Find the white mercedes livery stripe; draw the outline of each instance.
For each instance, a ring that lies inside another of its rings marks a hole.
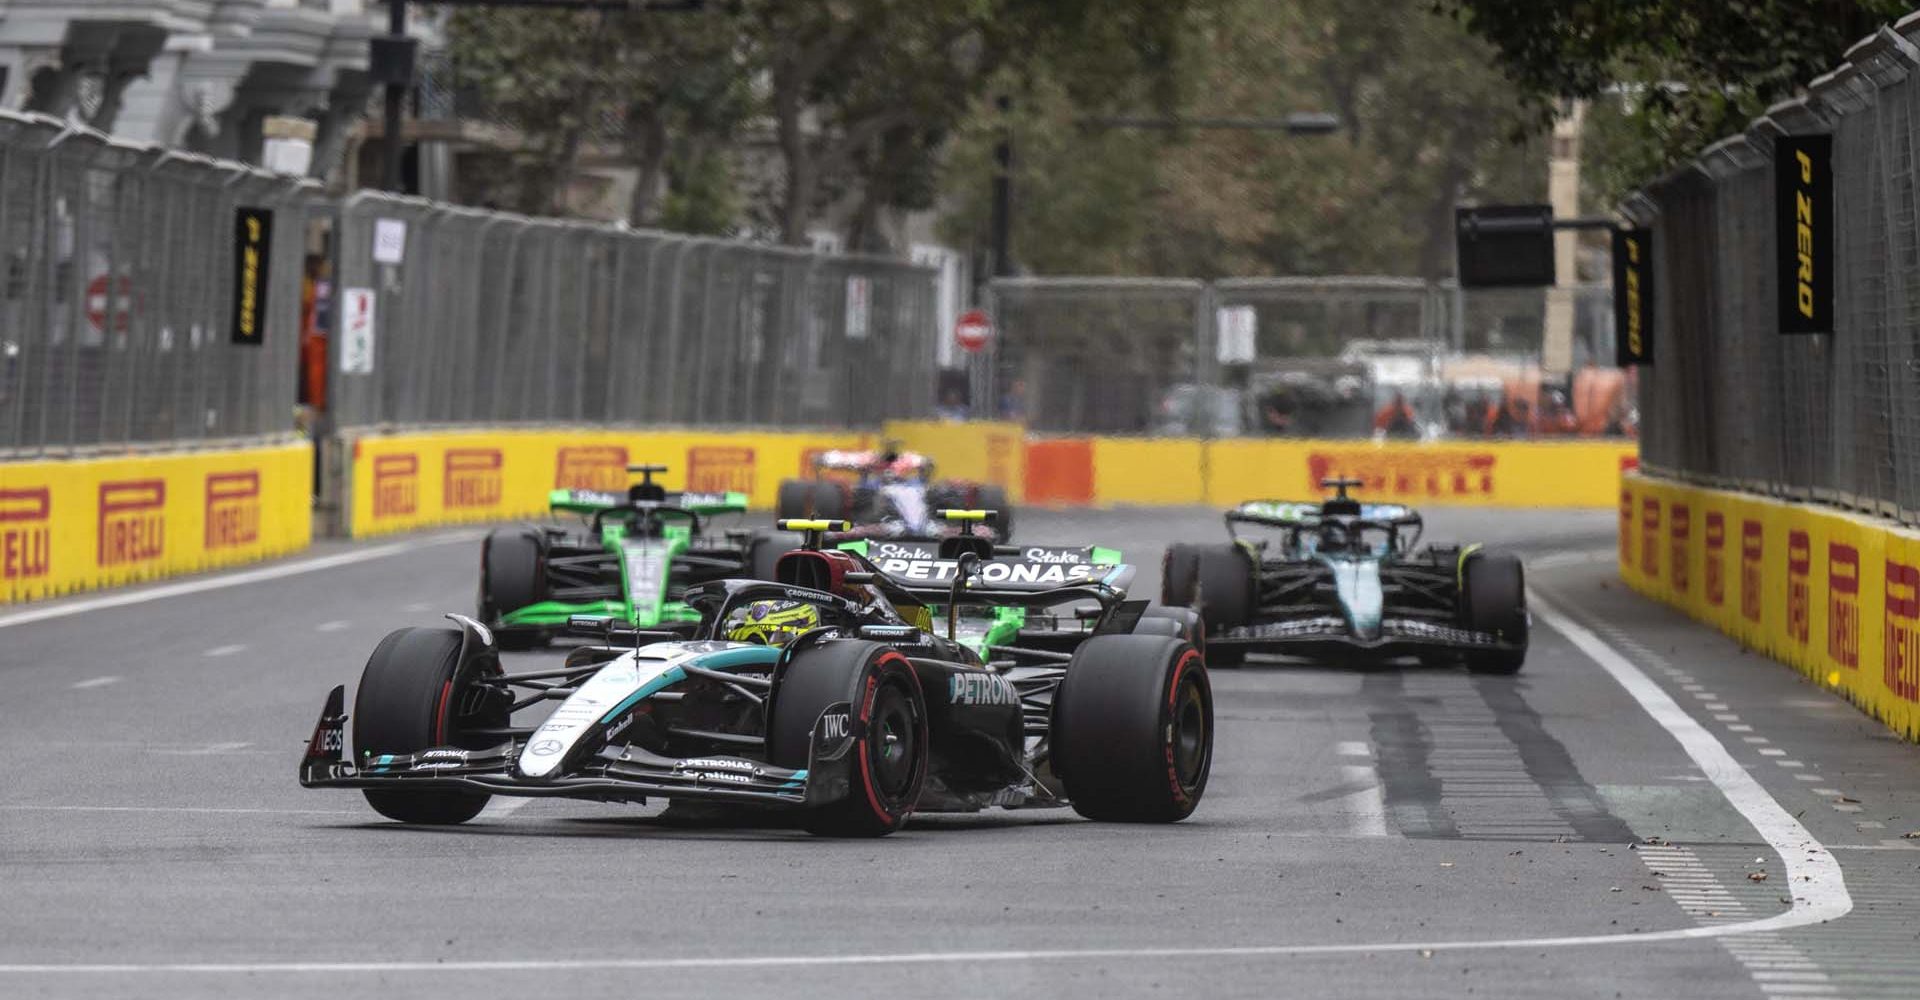
[[[1100,961],[1262,958],[1355,954],[1381,954],[1634,945],[1762,934],[1838,919],[1851,911],[1853,902],[1834,856],[1756,782],[1718,741],[1629,660],[1532,591],[1528,595],[1536,614],[1615,678],[1633,699],[1668,733],[1782,859],[1795,897],[1788,912],[1761,919],[1659,931],[1513,939],[1415,941],[1306,945],[1265,945],[1170,948],[1039,949],[865,954],[651,958],[541,958],[459,961],[326,961],[85,964],[0,964],[0,975],[51,974],[151,975],[156,974],[373,974],[606,970],[648,971]]]

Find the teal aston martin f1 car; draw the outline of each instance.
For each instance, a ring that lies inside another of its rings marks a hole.
[[[712,519],[744,513],[749,499],[742,493],[669,492],[652,480],[665,466],[641,465],[628,468],[643,478],[625,494],[579,489],[554,490],[550,496],[551,511],[583,518],[584,529],[529,524],[492,531],[483,544],[477,617],[497,634],[503,647],[528,647],[546,642],[576,615],[606,616],[633,628],[650,629],[669,623],[696,621],[699,613],[679,599],[688,587],[714,580],[741,578],[772,580],[774,563],[795,545],[764,531],[729,530],[713,534]]]
[[[1241,662],[1250,651],[1335,660],[1417,657],[1425,662],[1463,661],[1474,672],[1511,674],[1525,661],[1530,624],[1521,563],[1515,555],[1485,551],[1480,545],[1418,545],[1424,522],[1417,512],[1399,504],[1364,504],[1347,496],[1359,480],[1331,479],[1321,482],[1337,494],[1321,502],[1250,501],[1225,513],[1230,542],[1213,545],[1175,544],[1165,552],[1162,603],[1197,609],[1206,622],[1208,659],[1214,666]],[[1267,531],[1257,538],[1241,537],[1245,528]]]

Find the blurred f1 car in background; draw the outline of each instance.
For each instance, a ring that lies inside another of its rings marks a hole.
[[[958,534],[940,543],[925,581],[905,582],[857,552],[821,549],[823,535],[845,529],[844,521],[780,522],[807,535],[804,547],[779,558],[776,582],[720,579],[690,587],[683,599],[700,617],[659,629],[631,629],[608,617],[578,617],[571,627],[600,635],[604,644],[573,649],[562,663],[518,674],[505,671],[490,630],[472,619],[450,614],[458,628],[408,628],[389,634],[375,649],[358,682],[349,757],[344,685],[332,689],[299,767],[303,787],[360,787],[376,812],[401,822],[447,824],[474,818],[494,794],[641,802],[652,796],[795,809],[805,828],[822,835],[878,836],[900,829],[912,812],[1068,805],[1091,819],[1170,823],[1189,816],[1205,790],[1211,763],[1213,716],[1207,669],[1195,647],[1161,626],[1142,627],[1145,602],[1127,601],[1118,587],[1131,568],[1090,562],[1054,581],[1060,563],[1003,557],[985,536]],[[1019,607],[1038,619],[1064,604],[1073,626],[1046,628],[1045,648],[1010,648],[968,641],[959,628],[961,609]],[[514,725],[514,713],[552,699],[560,704],[538,725]]]
[[[745,513],[748,498],[742,493],[669,492],[652,480],[665,465],[628,466],[643,479],[624,493],[574,489],[553,490],[549,499],[552,512],[578,515],[585,522],[579,529],[533,524],[496,529],[483,542],[477,616],[507,649],[543,644],[578,615],[608,616],[631,628],[650,629],[667,623],[699,620],[699,613],[679,599],[688,586],[729,577],[771,580],[776,559],[793,545],[765,531],[729,530],[713,535],[712,518]]]
[[[1336,660],[1416,656],[1428,663],[1462,660],[1474,672],[1511,674],[1524,665],[1530,624],[1519,558],[1473,545],[1418,545],[1423,523],[1420,514],[1399,504],[1363,504],[1347,495],[1359,480],[1327,479],[1321,484],[1338,492],[1322,502],[1249,501],[1225,513],[1230,542],[1213,545],[1175,544],[1165,552],[1162,603],[1198,609],[1207,626],[1207,658],[1215,666],[1241,662],[1249,651]],[[1279,537],[1243,538],[1241,527],[1277,530]]]
[[[784,479],[777,494],[776,517],[783,519],[818,518],[853,522],[848,535],[855,537],[933,540],[954,533],[953,528],[932,515],[938,509],[991,509],[997,514],[987,531],[1002,543],[1012,539],[1013,514],[1003,487],[962,480],[935,480],[933,462],[923,454],[900,450],[890,445],[879,450],[830,450],[815,455],[811,479]]]

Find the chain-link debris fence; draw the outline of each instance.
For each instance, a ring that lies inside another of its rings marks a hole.
[[[1590,435],[1631,432],[1631,398],[1624,375],[1612,368],[1612,299],[1606,285],[1563,289],[1573,306],[1558,352],[1550,351],[1546,290],[1461,291],[1451,283],[1401,277],[1331,276],[1227,279],[1214,282],[1159,278],[999,278],[990,285],[991,308],[1000,332],[992,355],[975,367],[976,411],[984,400],[1042,432],[1184,435],[1201,436],[1402,437]],[[1567,361],[1550,371],[1545,359],[1556,354]]]
[[[1811,83],[1807,96],[1775,106],[1744,133],[1712,145],[1697,160],[1631,198],[1624,212],[1654,232],[1655,310],[1654,362],[1640,373],[1643,464],[1656,471],[1711,485],[1839,504],[1920,521],[1920,175],[1915,175],[1920,146],[1920,14],[1855,46],[1842,68]],[[1833,328],[1830,334],[1781,334],[1776,174],[1799,166],[1776,162],[1776,139],[1818,133],[1832,136]]]
[[[301,310],[301,265],[308,220],[329,210],[315,185],[204,157],[119,142],[56,119],[0,113],[0,250],[5,260],[4,298],[0,300],[0,454],[23,456],[104,446],[205,442],[291,430],[296,392],[296,341],[285,335],[238,343],[234,333],[236,214],[242,208],[270,210],[272,226],[261,234],[268,269],[255,286],[266,328],[294,330]]]
[[[477,210],[373,193],[328,199],[315,184],[205,157],[120,142],[57,119],[0,113],[0,247],[7,268],[0,310],[0,455],[12,457],[145,445],[195,445],[295,431],[299,402],[318,404],[331,427],[576,422],[626,424],[860,426],[929,413],[936,379],[936,272],[912,264]]]
[[[337,375],[331,408],[337,425],[566,422],[873,426],[888,418],[920,416],[929,411],[935,376],[936,279],[933,271],[891,259],[827,256],[777,247],[472,210],[364,191],[341,204],[338,223],[341,321],[333,350]]]

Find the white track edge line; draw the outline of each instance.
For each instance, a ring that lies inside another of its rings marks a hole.
[[[473,540],[480,535],[472,531],[458,531],[428,537],[209,577],[195,579],[138,590],[111,594],[0,615],[0,629],[96,611],[205,592],[320,571],[386,557],[425,547]]]
[[[1781,858],[1794,894],[1789,911],[1759,920],[1657,931],[1525,939],[1181,948],[1052,949],[799,956],[726,956],[667,959],[549,959],[446,961],[62,964],[0,964],[0,974],[308,974],[623,970],[632,971],[972,964],[1079,960],[1248,958],[1629,945],[1721,938],[1778,931],[1833,920],[1850,913],[1852,902],[1835,857],[1740,766],[1722,744],[1625,657],[1532,591],[1528,594],[1538,616],[1604,669],[1670,735]]]

